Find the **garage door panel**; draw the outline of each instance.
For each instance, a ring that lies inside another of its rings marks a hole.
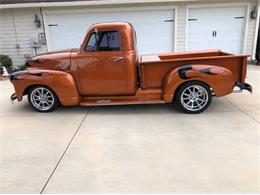
[[[54,50],[69,48],[74,47],[79,47],[90,25],[94,23],[104,22],[123,21],[132,23],[134,25],[137,35],[138,49],[140,54],[155,52],[170,52],[174,50],[173,46],[174,44],[174,22],[170,22],[174,20],[174,10],[155,10],[153,11],[136,11],[128,12],[100,13],[78,14],[51,14],[47,15],[47,20],[49,25],[49,32],[51,45],[51,49]]]
[[[234,7],[229,7],[207,8],[193,8],[189,9],[188,34],[188,39],[187,46],[188,50],[209,49],[213,49],[217,48],[232,53],[241,53],[242,51],[244,35],[246,10],[246,6],[238,6]],[[215,32],[215,35],[212,33]]]

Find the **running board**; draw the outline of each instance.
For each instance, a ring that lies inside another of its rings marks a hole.
[[[92,99],[82,99],[81,103],[80,101],[80,106],[96,106],[113,105],[128,105],[145,104],[163,104],[166,102],[162,100],[138,100],[120,99],[112,99],[114,100],[108,99],[100,99],[96,100]]]

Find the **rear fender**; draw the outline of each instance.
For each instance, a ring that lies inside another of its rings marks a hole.
[[[234,87],[235,83],[234,77],[231,71],[225,68],[211,65],[188,65],[186,66],[180,67],[170,71],[164,81],[162,98],[167,102],[171,102],[173,99],[176,89],[182,84],[189,81],[200,81],[206,84],[213,89],[214,92],[216,96],[223,96],[228,94],[232,92]]]
[[[80,100],[80,98],[77,87],[73,78],[69,73],[60,71],[50,70],[26,70],[24,71],[19,71],[12,74],[11,73],[10,79],[13,84],[15,89],[15,93],[18,100],[19,101],[21,101],[25,91],[27,89],[30,87],[38,85],[45,86],[49,87],[50,88],[55,92],[59,99],[62,105],[68,106],[71,105],[78,105]]]

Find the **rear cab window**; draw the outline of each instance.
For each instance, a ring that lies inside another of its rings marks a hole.
[[[104,51],[119,51],[120,49],[120,33],[117,31],[103,31],[99,32],[94,32],[90,35],[89,39],[85,48],[85,50],[89,52]]]

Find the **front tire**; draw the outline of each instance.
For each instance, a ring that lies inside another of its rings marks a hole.
[[[181,86],[176,95],[176,102],[178,107],[183,111],[187,113],[191,113],[193,114],[200,113],[207,109],[211,102],[212,98],[212,93],[209,87],[205,84],[201,82],[197,81],[193,81],[185,83]]]
[[[33,87],[29,90],[28,97],[28,101],[30,104],[36,111],[41,112],[50,112],[54,110],[58,107],[59,103],[59,101],[55,93],[50,88],[43,86],[35,86],[37,87]]]

